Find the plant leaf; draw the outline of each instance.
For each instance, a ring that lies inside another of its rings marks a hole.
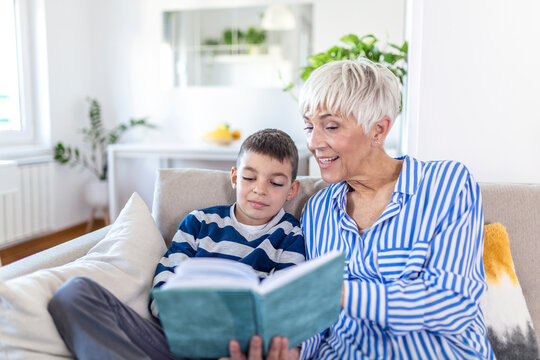
[[[352,47],[357,47],[360,42],[361,42],[357,35],[353,34],[349,34],[344,36],[339,40],[342,42]]]
[[[290,83],[286,85],[283,89],[284,92],[289,91],[294,88],[294,84],[295,86],[294,82],[290,81],[292,82],[288,82]]]

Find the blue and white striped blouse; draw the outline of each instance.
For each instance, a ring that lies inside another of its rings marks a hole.
[[[465,166],[457,162],[443,161],[422,162],[410,157],[403,157],[403,166],[390,201],[379,218],[364,234],[360,234],[355,222],[346,212],[346,198],[349,187],[346,182],[334,184],[314,195],[306,204],[301,223],[305,238],[307,259],[314,258],[333,250],[346,251],[347,257],[344,273],[345,295],[344,307],[336,324],[303,344],[301,358],[328,359],[493,359],[494,355],[487,339],[487,333],[478,299],[486,289],[483,262],[483,213],[480,190]]]

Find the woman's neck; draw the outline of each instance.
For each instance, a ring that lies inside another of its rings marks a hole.
[[[372,157],[363,164],[361,173],[345,181],[356,192],[360,194],[364,194],[377,193],[380,189],[385,189],[390,186],[393,188],[399,177],[401,171],[403,160],[397,160],[389,156],[383,150],[377,155]]]

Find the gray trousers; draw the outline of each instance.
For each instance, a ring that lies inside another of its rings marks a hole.
[[[85,277],[76,277],[69,280],[57,290],[48,305],[48,309],[60,334],[70,351],[79,359],[113,360],[122,359],[136,360],[141,359],[175,359],[169,349],[166,338],[161,327],[158,322],[143,318],[104,288],[95,282]]]

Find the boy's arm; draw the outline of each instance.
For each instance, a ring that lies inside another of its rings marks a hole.
[[[305,244],[303,234],[299,224],[296,224],[289,232],[285,233],[285,238],[283,242],[282,253],[279,259],[279,263],[276,267],[275,271],[281,270],[290,266],[296,265],[300,263],[305,261]]]
[[[193,214],[189,214],[181,223],[177,231],[172,240],[172,244],[157,265],[153,281],[153,288],[160,288],[174,273],[174,269],[184,260],[195,255],[198,247],[197,240],[197,234],[199,233],[201,224]],[[157,311],[154,304],[153,298],[151,295],[149,306],[149,308],[153,316],[157,317]]]

